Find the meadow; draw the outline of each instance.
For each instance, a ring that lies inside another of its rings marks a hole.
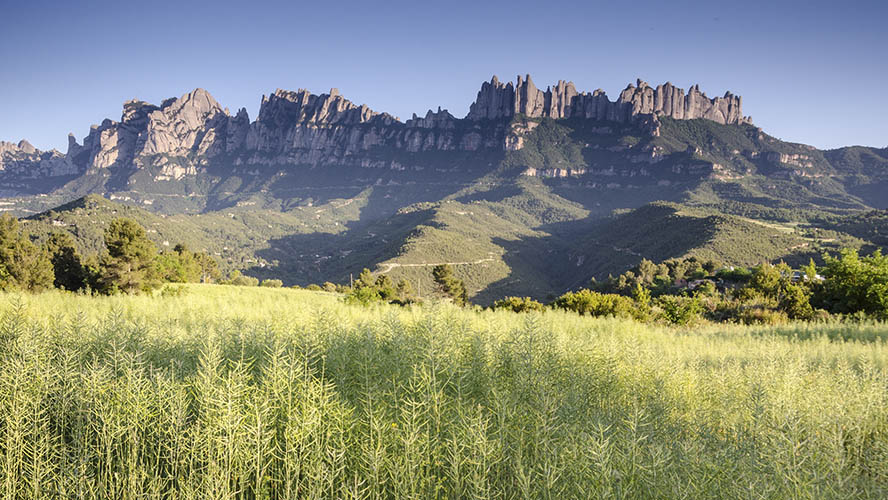
[[[0,490],[1,498],[230,499],[337,498],[544,498],[885,498],[888,494],[888,325],[825,323],[761,327],[718,325],[678,328],[640,324],[630,320],[582,317],[562,310],[531,313],[462,309],[446,304],[401,307],[382,304],[348,305],[336,294],[300,290],[212,285],[185,285],[149,296],[87,296],[58,291],[0,295]]]

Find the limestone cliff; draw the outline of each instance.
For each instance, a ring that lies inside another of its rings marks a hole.
[[[694,85],[687,93],[668,82],[653,88],[639,79],[635,85],[630,84],[621,93],[618,99],[612,102],[600,88],[592,93],[578,92],[572,82],[559,81],[555,86],[542,91],[535,86],[528,74],[523,80],[519,75],[516,84],[500,82],[496,76],[483,84],[466,118],[474,120],[510,118],[518,114],[533,118],[543,117],[557,119],[579,117],[588,119],[626,122],[640,120],[647,116],[666,116],[676,119],[707,119],[723,124],[738,124],[749,123],[751,119],[742,115],[741,98],[728,92],[723,97],[709,98]]]
[[[78,173],[78,169],[67,156],[55,150],[45,151],[40,151],[24,139],[17,143],[0,141],[0,171],[5,176],[11,176],[28,179],[45,178],[72,175]]]
[[[26,171],[31,175],[66,175],[110,169],[152,169],[156,180],[178,179],[214,165],[245,166],[332,165],[392,168],[405,168],[400,162],[369,153],[375,150],[414,152],[436,151],[519,150],[523,145],[522,136],[534,128],[527,118],[580,118],[638,124],[657,136],[660,116],[682,119],[702,118],[725,124],[743,124],[750,120],[742,115],[740,97],[727,93],[722,97],[711,99],[694,86],[687,92],[668,83],[653,88],[639,80],[636,85],[629,85],[614,102],[602,91],[578,92],[571,82],[559,81],[555,86],[540,91],[528,75],[514,83],[502,83],[495,77],[483,84],[465,119],[459,119],[441,108],[402,122],[395,117],[352,102],[340,95],[336,88],[318,96],[302,89],[296,91],[278,90],[262,99],[258,115],[252,123],[244,108],[233,116],[202,88],[155,105],[134,99],[125,103],[120,121],[107,120],[93,126],[81,145],[71,137],[67,154],[38,152],[25,143],[16,146],[5,142],[0,150],[0,168]],[[526,120],[512,121],[519,114]]]

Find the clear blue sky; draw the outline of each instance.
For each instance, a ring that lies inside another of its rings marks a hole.
[[[318,94],[336,86],[348,99],[403,118],[439,105],[463,117],[482,82],[494,74],[507,81],[528,72],[542,88],[561,79],[573,80],[579,90],[605,89],[612,99],[637,76],[653,84],[669,81],[684,88],[697,82],[710,97],[730,90],[743,96],[744,112],[767,132],[782,139],[829,147],[857,144],[888,147],[888,27],[888,1],[738,1],[708,2],[637,0],[632,2],[567,0],[561,2],[473,1],[248,2],[244,1],[63,2],[0,0],[0,140],[29,139],[36,147],[66,149],[68,131],[81,140],[92,124],[120,117],[122,102],[135,97],[155,103],[202,86],[233,112],[245,106],[254,120],[262,95],[281,89],[306,88]]]

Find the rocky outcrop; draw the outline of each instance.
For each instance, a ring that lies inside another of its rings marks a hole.
[[[352,102],[341,96],[336,88],[318,96],[304,89],[294,91],[278,90],[262,99],[258,115],[253,123],[244,108],[233,116],[202,88],[155,105],[134,99],[125,103],[120,121],[107,120],[93,126],[81,145],[71,136],[67,154],[38,152],[25,143],[13,147],[6,143],[0,166],[61,175],[114,168],[128,169],[151,168],[156,180],[171,180],[194,174],[214,164],[241,167],[300,165],[341,165],[406,168],[403,158],[389,161],[367,152],[377,149],[410,153],[433,151],[521,150],[525,137],[536,125],[527,118],[580,118],[634,123],[656,136],[659,132],[658,116],[667,116],[677,119],[703,118],[726,124],[748,123],[742,115],[740,98],[729,93],[711,100],[695,86],[686,93],[668,83],[653,88],[639,80],[636,85],[629,85],[613,103],[602,90],[579,93],[571,82],[560,81],[554,86],[540,91],[529,76],[504,84],[495,77],[483,84],[465,119],[456,118],[446,110],[438,109],[402,122],[395,117]]]
[[[146,166],[146,160],[157,156],[188,157],[193,155],[207,155],[219,148],[224,149],[223,143],[217,146],[219,139],[227,139],[228,124],[231,120],[226,111],[204,89],[197,89],[181,97],[168,99],[158,106],[134,99],[125,103],[120,123],[105,119],[101,125],[93,125],[82,146],[69,139],[69,149],[76,152],[77,160],[85,169],[98,170],[114,166],[125,167],[137,167]]]
[[[55,150],[40,151],[24,139],[17,143],[0,141],[0,172],[5,176],[28,179],[47,178],[73,175],[79,173],[77,167],[70,161],[69,157]]]
[[[382,145],[395,132],[389,128],[395,124],[401,125],[395,117],[387,114],[374,112],[365,105],[358,106],[339,95],[338,89],[331,89],[329,94],[314,95],[303,89],[296,92],[279,89],[269,96],[263,96],[259,113],[255,122],[249,126],[242,148],[246,153],[246,163],[252,164],[261,163],[284,164],[290,163],[319,164],[343,158],[356,152]]]
[[[687,93],[668,82],[655,88],[640,80],[624,89],[616,101],[611,102],[602,89],[591,92],[577,92],[573,83],[562,81],[544,91],[538,89],[528,74],[523,80],[519,75],[516,84],[499,82],[496,76],[484,83],[466,118],[475,120],[511,118],[518,114],[533,118],[540,117],[558,119],[575,117],[622,122],[639,121],[651,117],[666,116],[675,119],[706,119],[725,124],[736,124],[749,123],[751,119],[742,115],[741,98],[728,92],[724,96],[710,99],[695,85]]]

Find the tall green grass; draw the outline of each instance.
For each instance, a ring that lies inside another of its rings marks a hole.
[[[461,310],[445,305],[416,308],[346,306],[334,295],[290,290],[194,285],[179,297],[89,297],[53,292],[35,296],[2,295],[0,301],[0,494],[4,498],[228,499],[348,498],[882,498],[888,495],[888,361],[882,324],[862,325],[859,339],[843,325],[761,328],[714,326],[696,330],[658,328],[615,319],[592,319],[555,311],[530,314]]]

